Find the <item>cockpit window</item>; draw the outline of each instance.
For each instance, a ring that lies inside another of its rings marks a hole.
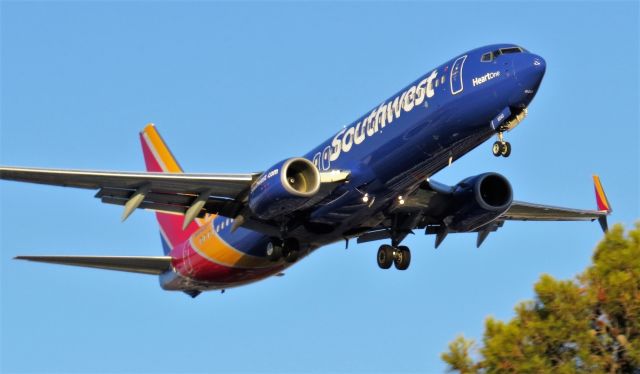
[[[522,51],[522,49],[518,47],[510,47],[508,48],[503,48],[499,50],[500,54],[519,53],[523,52]]]
[[[493,61],[493,59],[503,54],[520,53],[524,52],[523,48],[517,47],[506,47],[508,48],[503,48],[490,52],[488,52],[482,55],[481,60],[483,62],[488,62]]]

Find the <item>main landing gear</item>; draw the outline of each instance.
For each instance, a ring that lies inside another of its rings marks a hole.
[[[498,132],[498,141],[494,142],[493,146],[492,147],[492,152],[494,156],[499,157],[499,156],[508,157],[511,153],[511,146],[509,142],[504,141],[503,136],[503,132]]]
[[[409,248],[405,246],[394,247],[390,245],[382,245],[379,249],[377,255],[377,262],[379,267],[383,269],[389,269],[393,263],[398,270],[405,270],[409,267],[411,259],[411,254]]]
[[[267,245],[266,252],[267,256],[270,261],[275,262],[279,261],[282,259],[289,263],[295,262],[299,257],[299,244],[297,240],[292,238],[281,240],[273,238]]]

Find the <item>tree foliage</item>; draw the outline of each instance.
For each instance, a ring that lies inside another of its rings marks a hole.
[[[598,245],[593,256],[593,263],[574,280],[557,280],[548,275],[543,275],[535,285],[535,300],[521,303],[515,307],[515,317],[506,323],[490,317],[486,320],[482,345],[478,346],[474,341],[460,336],[450,343],[448,352],[442,354],[442,358],[448,365],[450,370],[465,373],[578,373],[584,372],[603,373],[640,373],[640,222],[625,235],[622,225],[615,225]]]

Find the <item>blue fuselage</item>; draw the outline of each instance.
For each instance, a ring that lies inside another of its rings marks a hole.
[[[541,57],[513,45],[503,44],[482,47],[462,54],[431,70],[335,134],[305,155],[306,159],[313,161],[320,171],[340,169],[351,171],[349,183],[339,187],[326,198],[311,208],[304,225],[300,225],[289,233],[301,242],[302,255],[323,245],[345,239],[379,225],[384,219],[384,213],[398,204],[402,196],[409,196],[423,181],[496,134],[496,122],[502,122],[527,107],[537,91],[545,70],[545,62]],[[227,218],[217,217],[211,223],[222,239],[235,248],[251,256],[264,257],[269,236],[243,228],[232,231],[229,224],[221,225]],[[494,53],[487,59],[487,53],[501,50],[506,53]]]

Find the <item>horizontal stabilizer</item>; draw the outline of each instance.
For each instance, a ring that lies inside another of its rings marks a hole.
[[[171,263],[171,257],[167,256],[18,256],[14,259],[57,264],[96,268],[129,272],[158,275],[172,268]]]

